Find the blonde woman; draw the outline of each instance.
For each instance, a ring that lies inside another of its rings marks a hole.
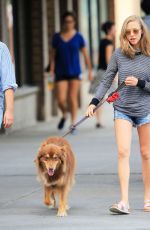
[[[105,74],[104,78],[99,87],[87,110],[86,115],[91,117],[93,114],[93,110],[95,107],[104,96],[108,89],[109,89],[116,74],[118,71],[119,84],[125,81],[126,86],[122,90],[120,93],[120,97],[114,104],[114,114],[115,130],[118,153],[118,171],[120,183],[121,195],[121,201],[115,204],[110,207],[110,211],[119,214],[130,214],[129,205],[128,192],[130,171],[129,162],[131,144],[132,126],[137,127],[137,132],[138,132],[142,161],[142,165],[144,188],[144,211],[150,211],[150,35],[147,28],[142,19],[137,16],[130,16],[124,21],[121,32],[120,41],[120,48],[117,48],[114,52]]]

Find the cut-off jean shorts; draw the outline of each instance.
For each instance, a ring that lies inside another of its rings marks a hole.
[[[150,123],[150,114],[147,115],[143,117],[139,117],[131,116],[124,114],[124,113],[117,110],[114,110],[114,120],[117,119],[123,119],[128,121],[131,122],[134,127],[138,127],[148,123]]]

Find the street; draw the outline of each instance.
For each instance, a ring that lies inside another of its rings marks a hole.
[[[137,135],[135,128],[133,132],[131,163],[130,194],[130,205],[132,210],[130,215],[122,216],[111,215],[109,211],[109,206],[120,199],[119,192],[119,187],[117,173],[117,154],[113,126],[113,115],[111,105],[106,105],[105,111],[103,115],[103,121],[105,128],[101,129],[95,129],[95,123],[94,119],[88,120],[78,128],[78,133],[67,137],[75,153],[77,160],[76,179],[76,183],[70,193],[69,200],[69,204],[71,208],[68,212],[68,217],[61,218],[56,216],[57,210],[49,210],[42,202],[43,191],[41,186],[36,179],[36,172],[34,162],[38,147],[43,140],[49,136],[62,135],[67,128],[67,125],[63,132],[59,133],[56,129],[58,119],[54,118],[50,123],[38,123],[36,126],[13,132],[8,135],[1,135],[0,138],[0,163],[0,229],[5,230],[13,229],[14,230],[30,230],[60,229],[65,230],[69,229],[78,230],[82,229],[91,230],[105,229],[123,230],[127,229],[138,230],[150,230],[150,213],[143,213],[143,189],[141,171],[141,162]]]

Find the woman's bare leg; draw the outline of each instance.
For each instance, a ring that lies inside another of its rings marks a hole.
[[[78,100],[80,85],[80,80],[70,80],[69,83],[69,94],[68,96],[70,104],[71,118],[71,124],[74,124],[76,121],[77,114],[78,108]]]
[[[116,139],[118,151],[118,171],[120,184],[121,194],[121,201],[125,203],[126,204],[128,204],[128,191],[129,183],[130,169],[129,165],[130,149],[131,145],[132,129],[132,125],[129,121],[121,119],[116,119],[115,122],[115,127]]]
[[[150,123],[143,125],[139,127],[138,128],[138,133],[139,137],[140,145],[142,160],[142,169],[143,173],[144,191],[144,200],[150,200]]]
[[[66,119],[67,111],[67,103],[68,87],[68,81],[64,80],[62,81],[60,81],[56,82],[56,94],[58,105],[58,106],[60,109],[62,113],[64,119],[65,117]]]
[[[102,109],[103,108],[99,108],[96,112],[95,116],[96,118],[96,126],[97,128],[99,124],[99,127],[102,127],[101,123]]]

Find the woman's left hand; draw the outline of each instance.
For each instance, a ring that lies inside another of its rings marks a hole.
[[[125,84],[128,86],[137,86],[138,80],[139,79],[133,76],[128,76],[125,80]]]

